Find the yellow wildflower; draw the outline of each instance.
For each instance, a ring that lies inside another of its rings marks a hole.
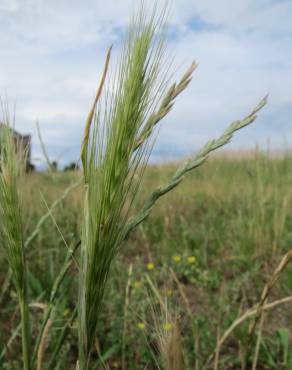
[[[67,308],[63,311],[63,316],[66,316],[64,317],[69,316],[70,312],[70,310],[71,309]]]
[[[141,285],[141,281],[135,281],[134,284],[134,286],[136,289],[140,287]]]
[[[187,259],[188,263],[191,264],[195,264],[196,262],[196,257],[194,256],[189,256]]]
[[[167,296],[172,296],[173,294],[173,290],[169,289],[167,291]]]
[[[166,331],[170,331],[172,328],[173,327],[171,323],[166,322],[163,326],[164,330]]]
[[[149,270],[153,270],[155,267],[156,266],[152,263],[148,263],[147,265],[147,269]]]
[[[174,262],[178,263],[181,262],[181,256],[179,255],[174,255],[172,258]]]
[[[143,330],[145,329],[145,324],[142,322],[141,322],[137,324],[138,329]]]

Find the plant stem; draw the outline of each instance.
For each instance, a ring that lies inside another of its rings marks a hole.
[[[29,318],[28,306],[27,301],[27,295],[26,290],[23,295],[20,299],[21,322],[22,330],[22,343],[23,365],[23,369],[26,370],[30,370],[30,358],[29,354],[30,340]]]

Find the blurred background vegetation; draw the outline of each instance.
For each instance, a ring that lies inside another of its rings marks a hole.
[[[259,302],[265,285],[269,281],[281,259],[292,247],[292,156],[288,154],[277,157],[257,151],[248,156],[228,155],[214,157],[204,166],[191,173],[179,187],[159,201],[150,217],[130,237],[124,244],[120,254],[112,269],[112,275],[105,298],[105,305],[98,326],[96,368],[121,369],[156,369],[164,366],[162,343],[174,341],[181,354],[184,369],[251,369],[258,329],[250,336],[250,325],[254,322],[256,315],[245,320],[230,333],[218,352],[218,341],[234,321]],[[83,208],[82,186],[76,186],[65,196],[61,196],[67,188],[78,181],[80,173],[67,168],[67,172],[31,173],[24,178],[24,234],[29,237],[44,214],[48,216],[26,247],[29,270],[29,292],[33,325],[33,337],[37,336],[44,309],[49,302],[52,286],[70,248],[74,248],[79,239]],[[72,263],[53,308],[53,313],[43,345],[44,369],[74,369],[77,357],[76,303],[77,299],[77,265]],[[257,369],[292,369],[292,322],[291,301],[266,310],[262,326]],[[2,247],[0,253],[0,369],[21,369],[20,321],[15,293]],[[141,193],[141,203],[150,190],[166,183],[177,164],[148,166]],[[269,303],[290,296],[292,287],[292,269],[288,264],[269,293]],[[48,210],[59,197],[63,198],[48,215]]]

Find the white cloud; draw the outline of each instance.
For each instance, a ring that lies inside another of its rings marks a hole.
[[[175,155],[192,151],[209,138],[220,133],[231,120],[242,117],[265,93],[270,93],[270,103],[253,127],[239,134],[233,145],[239,147],[252,147],[259,141],[265,143],[269,135],[274,146],[281,146],[283,135],[292,140],[292,128],[290,121],[292,110],[292,1],[250,0],[223,0],[219,2],[212,0],[197,1],[191,0],[173,0],[170,22],[169,54],[174,55],[180,72],[195,58],[200,64],[190,88],[179,98],[175,109],[162,126],[157,144],[155,157],[169,158]],[[103,60],[107,46],[114,42],[116,51],[127,26],[133,2],[129,0],[115,1],[88,0],[81,2],[77,0],[1,0],[0,8],[0,93],[7,93],[10,102],[17,101],[17,125],[21,131],[34,133],[34,154],[39,152],[34,129],[34,121],[39,118],[47,147],[53,159],[65,148],[71,148],[64,156],[64,161],[77,157],[83,123],[102,69]],[[153,4],[155,0],[148,0],[148,4]]]

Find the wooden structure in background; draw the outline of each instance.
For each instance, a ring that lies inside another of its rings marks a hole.
[[[31,170],[34,167],[31,163],[31,135],[23,135],[11,128],[8,128],[12,131],[12,135],[14,140],[16,150],[18,154],[21,158],[25,158],[26,168],[27,171]],[[0,151],[1,149],[1,131],[3,130],[4,124],[0,122]]]

